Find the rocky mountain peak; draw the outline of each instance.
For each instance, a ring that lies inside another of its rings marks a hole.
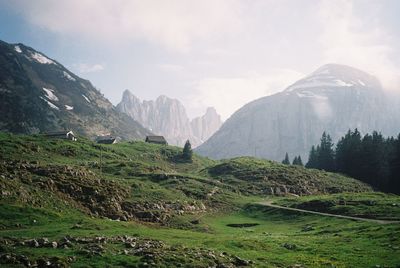
[[[164,95],[159,96],[156,100],[141,101],[129,91],[125,91],[123,95],[122,100],[117,106],[118,110],[127,114],[155,133],[166,137],[167,141],[171,144],[181,146],[189,139],[193,147],[200,145],[203,141],[214,133],[221,126],[221,119],[214,108],[208,108],[206,114],[202,117],[190,121],[186,113],[186,109],[179,100],[170,98]]]
[[[398,113],[386,96],[379,81],[372,75],[352,67],[336,64],[328,64],[319,68],[310,75],[294,83],[282,92],[253,101],[236,111],[207,142],[197,148],[197,152],[205,156],[216,158],[225,158],[248,155],[281,161],[284,157],[286,152],[292,157],[299,155],[305,160],[312,145],[318,144],[322,133],[326,131],[330,134],[335,142],[349,130],[356,128],[363,133],[369,133],[373,131],[380,131],[385,135],[397,135],[400,125]]]

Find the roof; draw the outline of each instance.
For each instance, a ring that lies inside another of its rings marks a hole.
[[[167,143],[166,139],[162,136],[146,136],[146,141],[149,142],[163,143]]]
[[[69,134],[75,135],[74,134],[72,131],[68,130],[64,131],[60,131],[50,132],[45,133],[46,136],[65,136]]]
[[[96,139],[97,143],[107,144],[111,144],[115,142],[116,142],[117,138],[117,137],[112,136],[108,135],[106,136],[98,136]]]

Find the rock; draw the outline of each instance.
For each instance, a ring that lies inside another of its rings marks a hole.
[[[126,244],[125,242],[125,247],[128,248],[135,248],[136,247],[136,243],[134,242],[127,242]]]
[[[52,242],[51,243],[51,247],[53,248],[57,248],[58,247],[58,243],[54,241]]]
[[[190,223],[196,225],[200,223],[201,222],[197,219],[195,220],[190,221]]]
[[[40,246],[39,242],[37,240],[34,239],[30,240],[24,241],[26,242],[24,243],[31,247],[36,247],[36,248]]]
[[[306,232],[311,231],[316,229],[314,227],[310,225],[307,225],[303,227],[302,230],[304,232]]]
[[[285,242],[282,246],[287,249],[290,250],[294,250],[298,247],[294,244],[286,243]]]
[[[247,260],[245,260],[237,256],[234,256],[234,259],[233,263],[238,266],[247,266],[251,263]]]

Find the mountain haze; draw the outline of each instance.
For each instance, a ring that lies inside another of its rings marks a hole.
[[[144,100],[142,101],[128,90],[124,90],[121,102],[117,106],[118,111],[125,113],[149,129],[156,134],[165,136],[168,142],[174,145],[183,146],[185,142],[188,138],[194,147],[199,145],[212,135],[222,124],[220,117],[217,113],[214,108],[208,108],[206,114],[201,117],[196,118],[191,121],[188,117],[184,106],[176,99],[172,99],[162,95],[155,100]]]
[[[151,132],[129,117],[117,111],[113,105],[87,80],[78,77],[56,61],[33,49],[22,44],[10,44],[0,41],[0,99],[2,104],[0,108],[1,117],[0,122],[0,130],[16,133],[35,133],[70,129],[79,134],[91,137],[108,134],[116,135],[126,139],[140,139]]]
[[[358,128],[363,133],[379,130],[385,135],[396,135],[399,131],[399,122],[391,105],[385,94],[379,81],[374,77],[360,70],[347,66],[335,64],[329,64],[323,66],[310,75],[294,83],[282,92],[253,101],[243,107],[233,114],[213,136],[205,143],[197,148],[197,152],[202,155],[218,159],[246,155],[281,161],[287,151],[292,158],[297,155],[301,155],[303,159],[307,159],[308,153],[312,145],[317,144],[323,132],[327,131],[335,141],[350,129]]]

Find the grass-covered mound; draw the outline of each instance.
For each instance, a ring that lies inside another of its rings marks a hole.
[[[363,193],[344,193],[327,195],[305,196],[297,198],[284,198],[278,199],[275,203],[280,205],[297,208],[321,212],[325,212],[334,214],[352,216],[366,218],[388,220],[400,220],[400,198],[398,195],[381,193],[379,192],[365,192]]]
[[[317,170],[307,169],[303,167],[294,165],[286,165],[271,161],[258,159],[249,157],[241,157],[224,161],[215,165],[209,169],[209,173],[214,177],[218,177],[220,181],[232,185],[237,185],[242,191],[250,193],[267,194],[286,194],[290,193],[300,195],[306,195],[322,193],[355,192],[363,192],[372,190],[369,186],[357,180],[337,174]]]

